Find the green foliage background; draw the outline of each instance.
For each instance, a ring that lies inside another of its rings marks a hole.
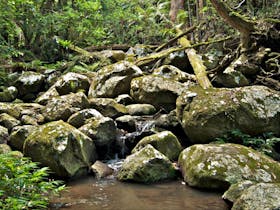
[[[125,44],[133,44],[138,43],[149,44],[161,42],[169,37],[173,32],[168,29],[169,25],[167,16],[169,8],[169,1],[165,0],[160,1],[122,0],[40,0],[8,0],[6,1],[0,0],[0,52],[2,59],[25,56],[31,60],[36,57],[42,60],[51,61],[61,58],[62,54],[61,50],[56,42],[57,36],[61,39],[70,41],[75,44],[81,47],[92,45]]]

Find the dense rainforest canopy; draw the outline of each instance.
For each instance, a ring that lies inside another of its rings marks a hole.
[[[209,39],[220,34],[234,34],[235,32],[232,28],[223,23],[222,19],[218,16],[210,1],[200,0],[177,1],[161,0],[159,1],[121,0],[28,0],[9,0],[0,2],[0,53],[2,61],[11,58],[16,58],[26,60],[32,60],[37,59],[51,62],[63,59],[63,52],[56,42],[58,37],[66,42],[70,42],[81,47],[120,44],[126,44],[133,45],[138,43],[155,45],[161,43],[175,35],[174,24],[180,24],[184,27],[190,27],[202,21],[207,21],[196,32],[192,34],[192,40],[196,42]],[[279,2],[275,0],[271,1],[240,1],[235,0],[233,1],[224,1],[235,11],[247,16],[253,20],[258,20],[272,18],[276,18],[279,13]]]

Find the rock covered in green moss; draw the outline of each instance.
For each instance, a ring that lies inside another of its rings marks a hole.
[[[270,131],[276,135],[280,134],[280,93],[263,86],[251,86],[246,87],[229,89],[225,88],[215,88],[204,90],[198,87],[193,87],[183,93],[178,99],[176,112],[179,119],[186,134],[193,143],[208,143],[230,131],[235,130],[239,130],[244,133],[249,134],[253,136],[262,134]]]
[[[40,104],[42,105],[46,105],[51,98],[59,96],[59,94],[56,89],[55,87],[52,87],[50,88],[36,99],[35,102]]]
[[[5,87],[1,90],[3,91],[0,91],[0,101],[3,102],[11,102],[16,99],[18,92],[17,88],[13,86],[9,86],[11,87]]]
[[[201,188],[216,189],[227,189],[230,184],[238,183],[243,180],[249,180],[257,182],[280,182],[280,164],[272,159],[250,148],[241,145],[233,144],[198,144],[187,148],[181,152],[178,160],[184,179],[189,185]]]
[[[37,93],[41,90],[42,90],[45,78],[46,77],[42,74],[30,71],[25,71],[27,72],[23,72],[21,76],[16,80],[14,85],[18,90],[19,95],[22,96],[32,93]]]
[[[21,123],[20,121],[6,113],[2,113],[1,115],[0,113],[0,125],[4,126],[5,127],[10,131],[16,126],[20,125]]]
[[[62,177],[77,177],[86,174],[92,162],[96,161],[96,155],[95,146],[92,140],[84,134],[72,126],[60,120],[61,121],[54,121],[40,126],[35,130],[26,138],[23,149],[24,155],[31,157],[33,161],[37,161],[50,168],[57,176]]]
[[[244,191],[234,204],[232,208],[232,210],[273,210],[280,209],[280,196],[279,198],[280,190],[280,184],[278,183],[259,183],[254,185],[253,185]]]
[[[63,119],[61,120],[67,121],[68,118],[73,114],[81,110],[89,107],[89,102],[85,94],[81,92],[77,93],[72,93],[65,95],[57,97],[54,97],[50,100],[48,102],[44,109],[42,111],[44,116],[47,121],[53,121]]]
[[[170,111],[176,107],[176,100],[179,95],[184,91],[188,86],[173,80],[164,78],[160,76],[150,75],[135,78],[131,82],[131,88],[130,92],[132,97],[139,103],[146,103],[154,105],[157,108],[163,108],[168,111]]]
[[[18,126],[14,127],[10,135],[9,145],[13,148],[20,151],[23,151],[23,147],[24,143],[25,140],[30,133],[36,129],[36,126],[28,125],[24,125],[22,126]]]
[[[103,146],[107,145],[108,146],[116,139],[117,131],[116,125],[114,121],[111,118],[107,117],[102,117],[100,118],[92,118],[84,125],[79,128],[80,131],[90,137],[94,142],[96,146]]]
[[[4,154],[8,153],[12,151],[9,145],[5,144],[0,144],[0,154]]]
[[[146,115],[151,115],[156,113],[156,109],[153,105],[149,104],[131,104],[126,106],[127,109],[129,114],[132,115],[139,115],[137,116]]]
[[[108,66],[106,66],[97,72],[97,75],[93,80],[90,87],[89,94],[89,98],[100,97],[108,98],[112,98],[116,97],[121,94],[125,94],[129,93],[130,87],[130,83],[133,78],[141,76],[143,74],[140,68],[135,65],[131,63],[126,61],[122,61]]]
[[[81,91],[87,93],[88,90],[90,85],[90,81],[88,77],[84,75],[72,72],[68,72],[60,77],[53,86],[57,91],[59,94],[60,95],[65,95],[71,93],[75,93],[79,91]]]
[[[164,65],[158,68],[153,71],[153,75],[161,76],[165,78],[180,82],[188,82],[191,80],[195,81],[195,76],[182,71],[176,67],[171,65]]]
[[[0,144],[3,144],[8,142],[9,138],[9,134],[8,129],[2,126],[0,126]]]
[[[130,181],[146,183],[151,183],[167,179],[172,179],[176,177],[176,173],[175,169],[169,159],[149,144],[144,147],[144,148],[137,152],[127,157],[124,162],[120,170],[118,171],[117,178],[122,181]]]
[[[85,124],[87,120],[91,119],[92,118],[99,119],[103,117],[103,116],[100,112],[95,109],[85,109],[78,112],[77,112],[70,116],[67,122],[73,126],[77,128],[78,128]]]
[[[156,149],[167,157],[171,160],[177,160],[180,153],[183,149],[180,143],[177,138],[172,132],[168,131],[162,131],[162,132],[154,134],[150,136],[145,137],[141,140],[140,140],[132,151],[132,153],[134,153],[140,150],[149,144],[153,146]]]
[[[248,180],[244,180],[246,181],[242,181],[235,184],[232,184],[228,190],[223,194],[222,198],[233,203],[240,197],[244,190],[245,190],[251,186],[255,184],[255,182]]]
[[[97,110],[103,115],[107,117],[114,118],[127,114],[128,112],[127,108],[123,105],[118,103],[113,99],[109,98],[93,98],[89,100],[90,103],[90,107],[95,109]]]

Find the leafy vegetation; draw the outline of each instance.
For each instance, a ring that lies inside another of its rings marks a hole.
[[[22,209],[42,209],[47,208],[49,200],[49,196],[53,194],[55,195],[65,188],[60,181],[54,181],[48,179],[49,171],[47,167],[39,168],[37,163],[33,162],[28,158],[24,157],[20,157],[12,152],[5,154],[0,154],[0,209],[5,209],[9,210],[13,209],[17,210]]]
[[[254,137],[247,134],[243,133],[239,130],[234,130],[226,134],[222,137],[218,138],[216,138],[216,142],[219,143],[235,143],[244,145],[250,147],[263,153],[271,157],[276,160],[280,161],[280,138],[275,137],[272,133],[265,133],[261,136]]]
[[[124,44],[133,44],[137,43],[150,44],[154,44],[162,41],[168,38],[172,33],[170,29],[167,16],[169,7],[167,0],[156,1],[124,0],[109,0],[105,1],[99,0],[56,1],[32,0],[9,0],[0,2],[0,51],[2,59],[6,59],[12,57],[17,57],[32,60],[36,57],[43,60],[52,62],[63,58],[63,51],[57,43],[57,37],[82,47],[93,45]]]

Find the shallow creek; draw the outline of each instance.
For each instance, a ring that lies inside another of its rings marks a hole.
[[[109,178],[98,180],[92,177],[87,177],[80,180],[68,183],[69,188],[67,192],[62,193],[61,197],[55,199],[53,202],[60,204],[65,204],[59,209],[80,210],[102,210],[100,209],[109,210],[225,210],[229,209],[228,205],[222,200],[220,193],[208,192],[199,191],[199,190],[191,188],[185,185],[180,181],[175,181],[149,185],[126,183],[119,182],[113,178]],[[51,208],[55,210],[59,208]]]

